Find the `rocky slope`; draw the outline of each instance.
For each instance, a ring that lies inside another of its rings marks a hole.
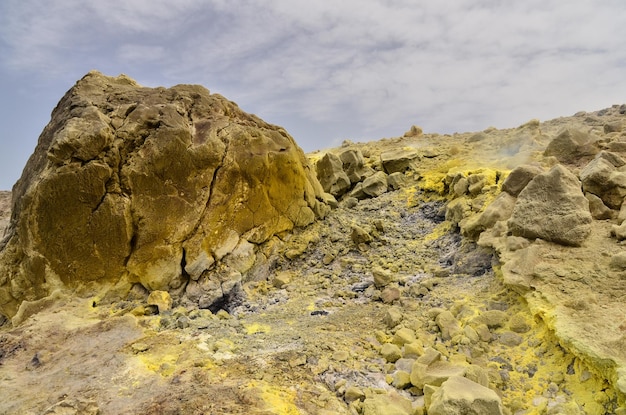
[[[340,148],[309,154],[307,162],[289,140],[293,161],[281,166],[279,176],[296,175],[308,186],[295,186],[294,201],[312,212],[255,240],[256,232],[222,233],[214,245],[199,244],[214,261],[194,280],[188,260],[173,255],[182,284],[149,285],[155,280],[130,276],[128,261],[121,269],[122,283],[114,291],[106,278],[88,284],[70,271],[62,278],[48,262],[43,274],[62,281],[51,290],[46,282],[36,296],[20,295],[25,262],[59,260],[58,252],[20,248],[30,256],[13,256],[25,236],[40,233],[41,240],[61,244],[61,239],[46,239],[36,222],[37,207],[68,199],[63,192],[46,193],[32,186],[60,173],[79,172],[91,162],[76,160],[83,146],[73,144],[62,154],[75,154],[58,165],[54,144],[72,137],[58,131],[47,145],[47,160],[32,161],[14,190],[15,205],[3,252],[5,288],[12,293],[2,312],[9,317],[0,330],[0,374],[1,414],[225,414],[240,413],[263,414],[626,414],[626,317],[623,201],[626,194],[626,115],[626,105],[541,123],[534,120],[514,129],[448,135],[426,134],[414,126],[404,136],[366,143],[346,143]],[[106,191],[104,198],[122,194],[131,199],[137,232],[157,226],[170,233],[180,210],[170,208],[155,216],[136,215],[163,193],[177,199],[159,173],[141,170],[139,182],[159,179],[156,193]],[[219,140],[245,140],[232,156],[247,182],[270,187],[276,178],[258,166],[246,150],[251,140],[236,127]],[[95,158],[127,145],[114,116],[102,124],[100,111],[96,117],[58,118],[58,125],[109,126],[117,139]],[[192,253],[196,239],[167,238],[146,259],[146,269],[180,247]],[[106,83],[128,83],[107,114],[116,114],[124,96],[137,101],[136,90],[147,92],[126,78],[107,78],[93,72],[90,77]],[[240,217],[209,209],[201,222],[238,228]],[[131,178],[139,160],[154,160],[146,148],[119,173]],[[264,136],[280,130],[242,113],[235,118],[251,119]],[[80,259],[96,270],[103,266],[95,248]],[[189,160],[178,171],[184,184],[203,171],[187,171]],[[146,143],[157,140],[160,123],[145,128]],[[218,280],[218,297],[194,290]],[[253,246],[254,257],[233,255],[245,243]],[[275,206],[285,190],[267,193],[268,206]],[[91,192],[73,192],[73,198],[84,204]],[[170,96],[188,86],[150,92]],[[244,206],[258,191],[238,198]],[[236,210],[231,198],[226,198],[227,211]],[[193,128],[181,136],[194,137]],[[194,151],[190,141],[184,151]]]

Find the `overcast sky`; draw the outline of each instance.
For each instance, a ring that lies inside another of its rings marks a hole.
[[[241,108],[275,124],[284,126],[306,152],[336,146],[343,140],[363,141],[402,135],[414,123],[428,132],[448,133],[514,127],[534,118],[544,120],[581,111],[591,111],[626,102],[626,1],[622,0],[428,0],[249,0],[1,0],[0,11],[0,189],[9,189],[17,179],[56,103],[74,83],[92,68],[109,75],[126,74],[145,86],[170,86],[180,83],[200,84],[238,103]]]

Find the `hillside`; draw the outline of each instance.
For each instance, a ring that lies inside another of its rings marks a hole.
[[[137,86],[132,80],[91,73],[63,98],[16,188],[17,211],[0,247],[3,325],[0,329],[0,395],[0,414],[464,414],[626,414],[626,255],[623,250],[626,186],[626,105],[542,122],[532,120],[517,128],[445,135],[426,133],[413,126],[404,136],[363,143],[345,141],[341,147],[303,155],[286,132],[240,110],[234,103],[188,86],[154,90]],[[0,194],[0,222],[8,224],[7,193]],[[94,135],[73,135],[71,127],[83,132],[87,124]],[[110,242],[122,239],[122,252]]]

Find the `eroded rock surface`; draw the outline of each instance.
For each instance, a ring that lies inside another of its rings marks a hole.
[[[309,224],[329,210],[323,200],[323,192],[302,151],[285,131],[239,109],[236,104],[199,86],[181,85],[170,88],[143,88],[125,75],[114,78],[91,71],[66,94],[55,109],[22,176],[13,189],[14,200],[13,217],[0,250],[0,313],[13,316],[20,302],[42,297],[59,287],[82,289],[93,282],[92,287],[108,285],[123,293],[136,281],[149,290],[184,291],[189,280],[196,282],[194,289],[218,299],[232,289],[252,267],[256,259],[257,246],[278,233]],[[210,271],[220,267],[220,273]]]
[[[183,278],[179,288],[169,283],[165,291],[135,283],[122,302],[97,295],[68,296],[62,289],[40,300],[24,301],[15,317],[0,328],[0,395],[12,397],[0,402],[0,413],[133,413],[370,414],[481,413],[530,414],[622,414],[626,412],[625,256],[626,216],[620,182],[626,150],[626,105],[544,122],[533,120],[517,128],[448,135],[426,134],[413,127],[409,135],[367,143],[344,142],[342,147],[308,155],[313,165],[327,155],[333,162],[332,174],[342,177],[346,189],[335,197],[314,187],[315,205],[300,197],[320,220],[259,242],[228,225],[216,244],[199,258],[184,241],[184,260],[177,259]],[[87,166],[95,151],[78,148],[67,166]],[[127,171],[128,180],[149,181],[150,176],[138,159]],[[94,186],[79,195],[87,204]],[[273,179],[255,168],[263,184]],[[88,174],[102,177],[98,163]],[[167,250],[155,253],[155,258],[168,257]],[[65,154],[57,150],[49,164]],[[229,223],[225,213],[219,223]]]

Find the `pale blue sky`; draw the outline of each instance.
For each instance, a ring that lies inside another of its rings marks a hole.
[[[363,141],[401,135],[415,123],[428,132],[448,133],[517,126],[532,118],[548,119],[582,110],[591,111],[626,102],[626,24],[626,2],[622,0],[533,0],[519,1],[489,0],[342,0],[268,0],[264,1],[224,0],[1,0],[0,11],[0,189],[9,189],[16,181],[56,103],[72,85],[92,68],[109,75],[127,74],[145,86],[170,86],[180,83],[198,83],[238,103],[240,107],[272,123],[284,126],[306,152],[338,145],[343,140]]]

